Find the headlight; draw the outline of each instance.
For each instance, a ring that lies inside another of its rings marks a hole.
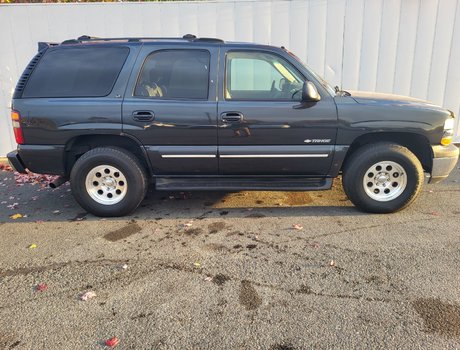
[[[453,130],[454,128],[454,118],[450,118],[446,120],[444,126],[444,130]]]
[[[448,120],[447,118],[444,124],[444,129],[443,136],[441,140],[441,144],[445,146],[451,144],[453,137],[454,131],[453,133],[454,125],[454,118],[449,118]]]

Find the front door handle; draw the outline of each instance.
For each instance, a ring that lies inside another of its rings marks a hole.
[[[132,117],[135,121],[144,122],[152,121],[154,118],[154,112],[152,111],[143,110],[139,111],[135,111],[132,113]]]
[[[243,114],[239,112],[225,112],[221,114],[221,118],[222,122],[227,123],[242,122],[244,118]]]

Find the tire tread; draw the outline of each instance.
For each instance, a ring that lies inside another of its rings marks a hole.
[[[82,155],[75,163],[70,174],[70,180],[73,195],[76,200],[83,208],[97,216],[104,216],[108,217],[128,215],[136,209],[144,198],[148,188],[149,183],[146,170],[141,164],[138,158],[130,152],[118,147],[99,147],[90,150]],[[141,183],[135,185],[140,185],[140,191],[142,195],[124,207],[119,207],[117,204],[116,207],[107,206],[105,209],[98,204],[89,202],[87,198],[81,193],[82,189],[79,184],[81,173],[80,175],[81,168],[85,166],[86,162],[90,161],[94,157],[98,157],[99,156],[111,156],[116,158],[135,171],[133,172],[140,175]]]
[[[383,142],[369,144],[362,147],[353,153],[346,163],[343,169],[343,187],[347,196],[356,206],[365,211],[376,213],[386,213],[395,212],[404,209],[414,202],[421,191],[424,181],[424,175],[423,168],[419,160],[410,150],[403,146],[398,144]],[[413,169],[406,169],[406,172],[411,171],[418,175],[415,178],[416,183],[414,189],[408,198],[407,198],[399,205],[391,207],[390,204],[396,200],[385,202],[380,202],[380,206],[375,205],[375,203],[379,203],[367,197],[368,200],[363,199],[357,188],[362,180],[360,177],[357,184],[356,175],[361,165],[368,159],[382,153],[390,153],[388,152],[406,157]],[[373,206],[369,204],[375,202]]]

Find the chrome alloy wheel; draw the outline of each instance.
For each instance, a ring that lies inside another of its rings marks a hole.
[[[407,185],[407,175],[403,167],[398,163],[390,161],[381,161],[371,166],[365,173],[363,180],[363,186],[366,193],[369,197],[377,201],[384,202],[390,201],[400,196],[404,191]]]
[[[90,170],[87,174],[85,184],[86,190],[90,197],[98,203],[105,205],[113,205],[118,203],[126,196],[128,184],[124,175],[119,169],[109,165],[99,165]]]

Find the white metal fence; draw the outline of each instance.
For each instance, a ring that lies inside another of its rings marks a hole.
[[[228,1],[129,3],[33,4],[0,5],[0,157],[15,146],[9,118],[11,96],[16,82],[22,71],[37,49],[37,41],[60,41],[86,34],[103,37],[130,36],[181,36],[189,32],[204,37],[217,37],[227,40],[247,41],[285,46],[294,52],[330,82],[343,88],[396,93],[429,100],[452,110],[458,115],[460,111],[460,0],[303,0],[283,1],[240,0]],[[460,141],[460,126],[457,121],[457,140]]]

